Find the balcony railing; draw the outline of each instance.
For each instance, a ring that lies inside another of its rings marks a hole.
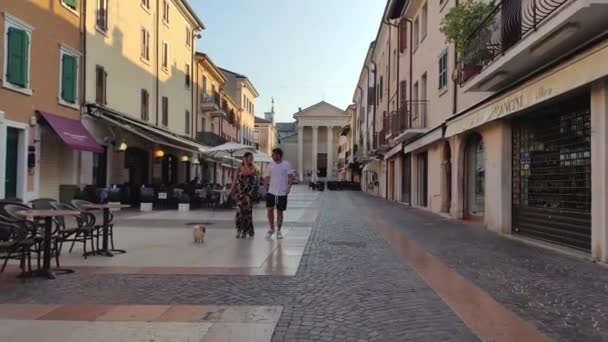
[[[535,31],[540,24],[566,3],[573,0],[502,0],[497,5],[468,39],[461,57],[457,81],[461,85],[480,73],[496,59],[524,38],[531,32]]]
[[[214,93],[210,95],[203,92],[201,96],[201,109],[206,111],[210,111],[219,110],[220,108],[220,97],[219,93]]]
[[[221,145],[227,142],[227,140],[219,135],[212,132],[198,132],[196,138],[197,136],[197,142],[198,142],[206,146],[208,146],[212,147]]]
[[[404,104],[402,104],[400,110],[392,112],[389,117],[390,122],[391,136],[396,139],[403,132],[410,129],[422,129],[427,128],[427,115],[428,101],[424,100],[420,100],[416,101],[408,101]]]

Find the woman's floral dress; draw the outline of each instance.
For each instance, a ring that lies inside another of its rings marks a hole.
[[[254,237],[254,231],[252,213],[252,201],[256,184],[256,179],[255,175],[240,175],[237,186],[237,199],[236,197],[237,205],[236,220],[237,238],[239,235],[244,238],[247,235]]]

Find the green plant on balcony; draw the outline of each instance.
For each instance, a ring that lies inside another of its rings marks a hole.
[[[469,38],[482,24],[490,14],[494,8],[494,2],[486,0],[466,0],[458,6],[451,8],[442,20],[440,30],[445,37],[447,43],[451,43],[456,45],[459,58],[462,58],[467,48]]]

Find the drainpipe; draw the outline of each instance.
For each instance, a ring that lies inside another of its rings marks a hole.
[[[455,115],[458,111],[458,82],[454,81],[453,82],[454,87],[453,94],[453,105],[452,114]],[[457,52],[458,50],[458,46],[456,42],[454,45],[455,52],[454,57],[454,71],[456,70],[458,63],[458,56]],[[458,7],[459,5],[459,0],[455,0],[455,6]]]
[[[157,127],[159,124],[159,85],[160,87],[159,80],[159,55],[160,57],[159,50],[159,24],[160,16],[159,18],[160,4],[160,0],[156,1],[155,26],[155,35],[156,33],[155,42],[155,47],[156,45],[155,52],[156,56],[155,61],[155,105],[155,113],[156,117],[155,122]]]
[[[409,57],[409,100],[411,103],[413,96],[413,87],[412,83],[413,71],[413,51],[412,47],[413,41],[413,21],[407,18],[404,18],[409,25],[410,29],[409,32],[410,34],[408,48],[410,56]],[[408,192],[408,204],[412,205],[412,185],[411,179],[412,159],[410,153],[410,176],[409,174],[410,182],[410,188]],[[408,127],[412,127],[412,120],[411,113],[408,113]],[[411,110],[411,107],[406,110]]]
[[[391,81],[390,74],[391,76],[390,68],[391,70],[392,51],[393,53],[392,46],[392,28],[395,27],[397,28],[397,36],[399,41],[400,32],[397,25],[393,24],[389,21],[385,19],[385,23],[389,26],[389,72],[387,77],[388,79],[388,84],[387,86],[389,97],[387,105],[388,110],[387,112],[389,116],[390,116],[391,88]],[[399,107],[399,61],[397,58],[397,111]],[[386,177],[387,181],[385,185],[386,187],[386,197],[388,200],[388,180],[389,172],[387,167],[386,173]],[[392,139],[396,139],[393,136]]]

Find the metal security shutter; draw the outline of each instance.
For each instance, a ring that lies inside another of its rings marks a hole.
[[[591,249],[591,183],[590,100],[589,93],[535,112],[515,122],[513,126],[513,232],[535,238],[587,251]]]

